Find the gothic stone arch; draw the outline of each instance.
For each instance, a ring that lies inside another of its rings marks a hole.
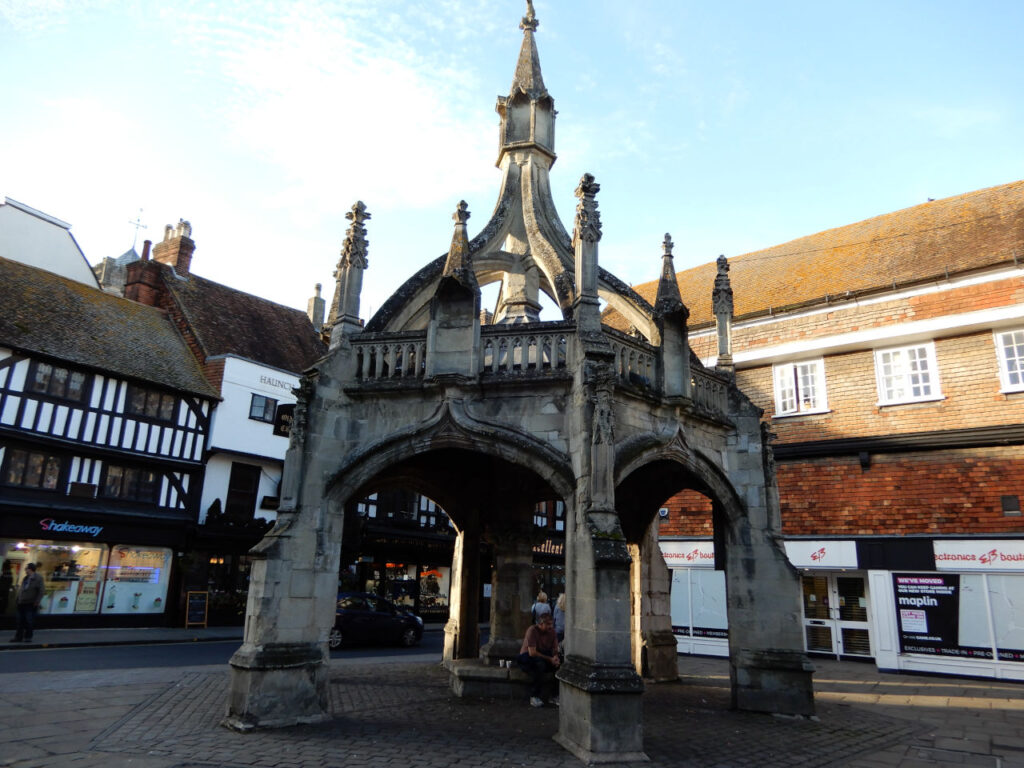
[[[373,478],[430,460],[464,482],[482,467],[474,457],[488,457],[564,499],[567,506],[567,593],[570,600],[569,655],[562,669],[558,741],[583,759],[634,759],[642,756],[641,683],[631,651],[630,549],[619,512],[630,506],[616,491],[630,475],[668,459],[678,463],[710,489],[728,523],[726,541],[730,615],[736,621],[732,651],[734,698],[740,708],[807,713],[813,706],[795,610],[780,606],[779,594],[796,595],[796,579],[777,546],[778,516],[758,413],[727,377],[690,361],[681,320],[662,322],[660,346],[601,327],[596,302],[575,301],[575,321],[481,326],[477,290],[462,290],[456,281],[434,299],[429,326],[422,331],[341,333],[337,324],[330,353],[303,379],[282,486],[278,522],[255,552],[243,647],[233,657],[228,723],[239,729],[318,721],[330,716],[327,697],[327,635],[333,622],[344,500]],[[459,538],[454,592],[475,578],[460,552],[469,551],[500,509],[456,498]],[[454,623],[447,628],[446,655],[453,659],[478,655],[468,610],[453,605]],[[508,501],[509,521],[535,498],[526,492]],[[672,357],[683,348],[688,366]]]

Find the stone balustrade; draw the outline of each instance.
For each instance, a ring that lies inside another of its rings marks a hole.
[[[558,322],[544,322],[525,325],[486,326],[481,329],[481,372],[485,374],[520,375],[536,372],[564,370],[569,359],[574,327],[572,323]]]
[[[728,385],[726,381],[711,372],[693,369],[691,373],[691,397],[695,406],[700,410],[716,416],[724,416],[728,411]]]
[[[423,378],[425,369],[426,347],[426,331],[414,332],[362,334],[353,338],[353,345],[356,358],[356,378],[365,382],[391,380],[417,380]]]
[[[656,362],[658,349],[645,341],[609,328],[605,326],[604,331],[615,354],[615,364],[616,374],[621,383],[650,387],[655,385]]]

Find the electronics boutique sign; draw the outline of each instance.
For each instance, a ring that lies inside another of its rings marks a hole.
[[[1012,571],[1024,571],[1024,542],[1017,540],[933,540],[933,547],[936,569],[942,571],[985,571],[989,572]]]

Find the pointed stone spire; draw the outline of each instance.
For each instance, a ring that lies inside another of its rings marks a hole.
[[[684,309],[674,267],[673,252],[674,244],[669,233],[665,233],[663,244],[662,267],[654,307],[654,316],[662,316],[679,311]]]
[[[456,210],[452,217],[455,222],[454,233],[442,277],[453,279],[463,286],[472,290],[480,290],[472,267],[467,230],[467,223],[470,216],[467,203],[463,200],[458,205]]]
[[[532,0],[527,0],[527,14],[523,18],[519,27],[525,32],[515,72],[510,94],[522,93],[534,100],[548,95],[542,77],[538,52],[534,38],[534,34],[539,24],[534,11]]]
[[[508,97],[498,96],[496,110],[501,117],[499,167],[506,150],[531,148],[539,149],[553,162],[555,157],[554,150],[554,122],[556,113],[553,100],[546,90],[543,80],[538,52],[534,36],[538,23],[531,0],[527,0],[527,12],[520,25],[524,35],[514,74],[512,85]]]
[[[336,281],[336,288],[332,302],[327,325],[332,328],[331,337],[331,348],[338,345],[342,336],[360,332],[363,326],[359,318],[359,307],[363,273],[368,266],[368,244],[364,222],[372,218],[362,201],[357,201],[345,216],[351,223],[347,231],[341,252],[341,256],[334,274]]]
[[[733,293],[730,280],[728,275],[729,269],[728,261],[724,255],[720,255],[717,261],[717,271],[712,294],[712,306],[716,321],[718,344],[718,356],[715,369],[730,372],[734,370],[731,346],[731,338],[732,324],[734,312]]]

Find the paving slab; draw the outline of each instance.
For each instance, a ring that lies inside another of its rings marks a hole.
[[[458,699],[449,692],[447,672],[437,663],[346,663],[332,665],[331,698],[334,718],[323,724],[241,734],[219,726],[226,707],[228,672],[224,667],[121,671],[112,678],[111,673],[16,673],[0,676],[0,766],[15,768],[120,768],[319,768],[396,765],[410,768],[531,766],[535,768],[579,767],[580,763],[553,742],[559,714],[554,708],[533,709],[522,699]],[[724,660],[680,657],[680,682],[648,685],[644,697],[645,749],[651,768],[841,766],[852,768],[915,768],[954,765],[1005,768],[1024,761],[1024,685],[999,682],[990,691],[971,681],[886,675],[865,664],[819,662],[816,683],[818,713],[816,719],[778,717],[729,711],[728,665]]]

